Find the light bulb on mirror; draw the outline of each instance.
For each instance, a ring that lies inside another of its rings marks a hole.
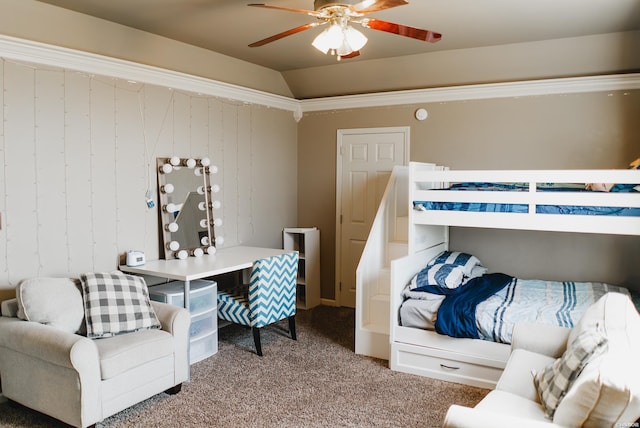
[[[179,166],[181,161],[179,157],[175,156],[174,156],[169,159],[169,163],[174,166]]]
[[[175,203],[169,203],[163,206],[164,211],[168,212],[169,213],[174,213],[179,210],[178,209]]]
[[[194,171],[195,176],[200,177],[203,175],[202,168],[195,168]]]
[[[177,251],[180,247],[180,245],[178,241],[172,241],[167,244],[167,248],[172,251]]]
[[[219,209],[221,206],[221,202],[218,200],[214,200],[212,204],[212,208],[217,209]]]
[[[205,192],[204,186],[198,186],[197,189],[197,193],[201,195],[203,195]]]
[[[193,168],[196,166],[196,162],[193,158],[189,158],[184,161],[184,165],[188,167],[189,168]]]
[[[218,167],[215,165],[211,165],[208,169],[209,174],[216,174],[218,171]]]
[[[207,219],[202,219],[201,218],[200,223],[199,222],[201,228],[206,229],[208,227],[208,223]]]
[[[195,257],[201,257],[204,253],[204,251],[200,248],[196,248],[192,251],[192,255]]]
[[[207,236],[203,236],[200,242],[201,242],[201,245],[206,247],[209,246],[209,237]]]
[[[223,222],[221,218],[217,218],[215,219],[214,220],[214,226],[219,227],[221,226]]]
[[[214,184],[213,186],[212,184],[210,191],[213,193],[218,193],[220,190],[220,186],[218,184]]]
[[[173,192],[175,189],[174,185],[169,183],[165,184],[166,185],[161,186],[161,191],[166,194],[168,194],[173,193]]]
[[[215,242],[216,246],[222,246],[224,243],[224,237],[220,236],[218,236],[215,238]]]
[[[214,255],[216,252],[217,251],[215,247],[214,246],[210,246],[205,249],[206,253],[210,255]]]
[[[175,222],[171,222],[165,226],[165,229],[170,232],[173,233],[177,232],[179,228],[178,224]]]
[[[198,205],[198,209],[202,211],[205,211],[206,210],[206,206],[205,202],[199,202]]]
[[[210,159],[206,157],[202,157],[204,158],[201,158],[200,163],[203,167],[206,167],[210,165]]]
[[[162,165],[161,164],[159,171],[163,174],[167,174],[172,172],[173,170],[172,164],[166,163]]]
[[[187,258],[188,258],[189,253],[185,250],[181,250],[176,253],[176,258],[181,259],[179,260],[183,260]]]

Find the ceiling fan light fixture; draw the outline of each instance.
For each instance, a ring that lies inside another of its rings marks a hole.
[[[334,22],[330,27],[326,29],[317,36],[312,43],[315,48],[325,54],[329,53],[340,56],[348,55],[355,51],[359,50],[367,43],[368,39],[360,32],[349,26],[344,26]]]
[[[342,30],[338,24],[333,24],[323,31],[316,37],[311,45],[325,54],[331,50],[338,49],[342,43],[343,38],[342,34]]]
[[[368,41],[367,37],[364,34],[350,26],[347,26],[344,32],[344,36],[347,43],[349,44],[353,51],[358,51],[365,46]]]
[[[314,9],[312,10],[270,5],[262,3],[252,3],[248,6],[300,13],[315,17],[318,21],[298,26],[250,44],[249,47],[258,47],[315,27],[328,24],[327,28],[315,37],[312,43],[313,46],[324,54],[336,55],[338,60],[345,58],[353,58],[360,55],[360,50],[369,41],[365,35],[351,27],[348,23],[357,23],[368,29],[397,35],[427,42],[434,43],[440,40],[443,35],[433,31],[412,27],[372,18],[365,18],[366,15],[388,9],[409,4],[408,0],[314,0]]]

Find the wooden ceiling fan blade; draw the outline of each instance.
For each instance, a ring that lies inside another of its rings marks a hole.
[[[258,47],[297,33],[310,29],[323,24],[319,22],[313,22],[296,27],[274,35],[258,41],[247,46],[251,47]]]
[[[368,0],[364,0],[352,6],[358,13],[366,14],[375,12],[395,7],[409,4],[409,2],[405,0],[380,0],[376,1]]]
[[[360,55],[360,51],[354,51],[349,54],[345,55],[342,55],[338,58],[343,59],[347,59],[356,57]]]
[[[253,3],[246,6],[265,8],[292,12],[299,13],[303,13],[312,16],[316,17],[320,15],[318,12],[311,10],[295,8],[285,7],[265,4],[263,3]]]
[[[428,30],[402,25],[377,19],[367,19],[362,22],[363,27],[395,34],[420,40],[435,43],[441,39],[442,35],[439,33]]]

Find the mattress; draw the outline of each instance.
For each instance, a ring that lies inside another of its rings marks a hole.
[[[441,301],[446,296],[437,296],[441,298],[436,303],[417,299],[408,299],[403,302],[400,308],[400,320],[399,324],[402,326],[428,330],[436,330],[434,325],[437,317],[437,310]]]
[[[598,282],[564,282],[522,279],[517,279],[506,287],[479,304],[476,309],[476,322],[480,339],[502,343],[510,343],[513,326],[518,322],[542,323],[572,328],[591,304],[608,292],[615,292],[630,295],[629,290],[625,288]],[[410,298],[404,301],[400,308],[400,325],[408,327],[433,330],[437,319],[439,306],[445,296],[419,292],[411,292],[416,297],[416,293],[423,293],[422,298]],[[405,298],[409,295],[405,292]]]

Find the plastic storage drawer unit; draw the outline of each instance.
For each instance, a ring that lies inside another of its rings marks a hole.
[[[192,314],[197,314],[208,311],[217,307],[217,290],[215,281],[199,280],[194,280],[190,282],[189,309]],[[152,300],[163,302],[178,306],[184,307],[184,282],[180,281],[174,281],[167,283],[149,287],[149,295]]]
[[[217,329],[217,310],[210,310],[210,311],[197,315],[192,315],[191,320],[190,333],[190,337],[193,339],[206,335],[213,332]]]
[[[191,317],[189,358],[190,364],[200,361],[218,352],[217,333],[217,285],[216,281],[194,280],[190,284],[189,306]],[[179,306],[184,306],[184,281],[175,281],[149,287],[149,295],[152,300]]]
[[[218,332],[216,331],[207,335],[191,339],[190,346],[190,364],[193,364],[217,353],[218,349]]]

